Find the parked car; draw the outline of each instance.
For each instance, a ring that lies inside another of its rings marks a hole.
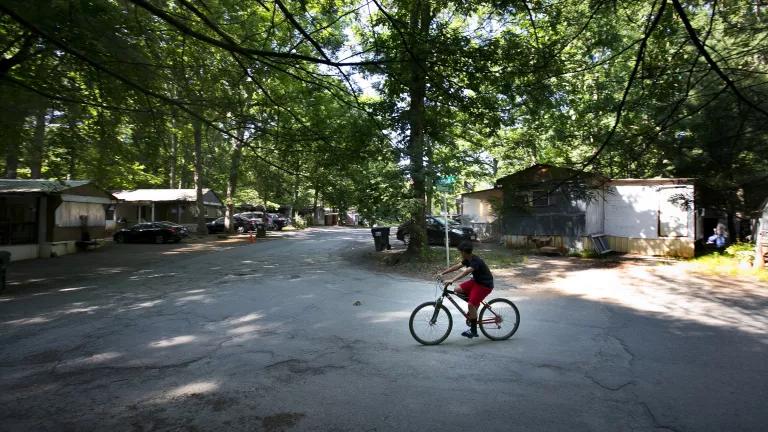
[[[237,215],[233,215],[234,230],[239,233],[255,231],[257,224],[249,219]],[[224,216],[206,224],[207,230],[209,234],[221,233],[226,231],[224,220]]]
[[[448,221],[448,227],[449,245],[456,246],[462,241],[469,240],[467,241],[477,240],[477,236],[472,227],[465,227],[450,219]],[[440,245],[445,243],[445,228],[444,219],[439,217],[427,216],[425,222],[426,222],[427,238],[429,244],[435,244]],[[396,238],[407,244],[410,238],[410,229],[413,224],[412,220],[398,226]]]
[[[265,213],[258,211],[252,212],[246,212],[238,213],[232,216],[249,220],[254,227],[254,230],[261,225],[265,226],[266,230]]]
[[[183,225],[176,223],[168,221],[160,221],[159,224],[163,224],[176,228],[181,237],[188,237],[189,235],[189,228]]]
[[[147,223],[140,223],[128,228],[124,228],[120,230],[113,235],[113,240],[117,243],[128,243],[151,242],[156,243],[179,242],[182,238],[186,236],[180,228],[176,226],[172,226],[166,223],[160,222],[149,222]]]
[[[268,213],[267,216],[269,221],[267,226],[271,228],[269,229],[281,230],[288,225],[288,219],[279,214],[273,213]]]

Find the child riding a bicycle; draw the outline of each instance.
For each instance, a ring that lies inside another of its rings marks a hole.
[[[457,276],[450,280],[444,281],[445,287],[472,273],[472,278],[462,283],[454,290],[457,294],[462,295],[467,297],[468,307],[468,313],[470,328],[461,334],[468,338],[478,337],[477,328],[477,314],[478,308],[484,298],[490,294],[494,286],[492,273],[486,263],[479,257],[473,254],[473,245],[469,242],[465,241],[460,243],[457,247],[461,254],[462,261],[446,269],[438,274],[440,276],[454,272],[464,268]]]

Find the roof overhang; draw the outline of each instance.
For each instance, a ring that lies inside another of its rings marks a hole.
[[[608,185],[692,185],[695,183],[695,179],[691,178],[652,178],[648,179],[612,179],[606,183]]]
[[[117,200],[104,197],[86,196],[65,194],[61,194],[62,201],[67,202],[91,203],[98,204],[112,204],[117,202]]]
[[[465,193],[461,194],[461,198],[477,199],[500,198],[504,195],[503,194],[501,187],[495,188]]]

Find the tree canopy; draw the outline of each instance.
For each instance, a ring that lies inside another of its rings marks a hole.
[[[228,203],[270,203],[295,209],[315,207],[318,201],[341,210],[355,208],[370,221],[410,217],[417,221],[433,210],[434,180],[450,174],[459,178],[456,194],[492,182],[498,177],[536,163],[551,163],[617,177],[673,176],[699,178],[711,205],[738,210],[738,190],[768,180],[768,39],[766,8],[761,2],[657,0],[525,1],[374,0],[272,1],[190,0],[48,1],[0,0],[0,150],[5,156],[0,167],[8,178],[88,178],[109,189],[148,187],[209,187],[226,194]],[[416,251],[421,245],[417,234],[411,246]]]

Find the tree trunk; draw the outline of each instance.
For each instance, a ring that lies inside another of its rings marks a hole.
[[[11,179],[17,178],[19,161],[19,154],[22,143],[22,132],[27,114],[25,110],[14,106],[8,111],[4,112],[4,118],[0,118],[0,136],[5,148],[5,169],[4,178]]]
[[[318,223],[317,219],[319,219],[318,212],[319,187],[315,184],[315,189],[313,206],[312,225],[318,225]]]
[[[435,191],[433,186],[436,179],[436,174],[434,162],[434,154],[431,142],[426,142],[426,147],[425,152],[427,157],[425,179],[425,187],[426,201],[425,214],[432,214],[433,212]]]
[[[298,164],[294,178],[293,189],[293,198],[290,209],[287,216],[294,218],[296,213],[296,207],[298,203],[299,191],[300,178],[298,173],[300,172],[301,168],[301,164]]]
[[[17,179],[18,163],[18,155],[20,135],[17,139],[13,139],[16,137],[11,136],[6,143],[6,166],[5,179]]]
[[[197,223],[197,234],[203,234],[206,232],[206,211],[203,200],[203,181],[202,128],[201,121],[195,118],[192,123],[194,134],[194,180],[196,191]]]
[[[726,219],[728,232],[728,243],[732,243],[738,240],[737,237],[739,235],[735,225],[735,218],[734,216],[735,210],[733,206],[729,205],[728,211]]]
[[[176,184],[176,169],[178,154],[178,136],[176,130],[176,121],[174,117],[172,117],[171,122],[172,129],[171,138],[171,156],[169,164],[169,188],[173,189]]]
[[[112,156],[110,141],[109,130],[112,123],[111,113],[100,109],[97,114],[98,134],[98,139],[96,149],[96,157],[91,159],[91,163],[98,167],[104,167],[109,166],[108,162]],[[88,176],[98,184],[107,184],[110,174],[110,170],[101,169]],[[132,138],[135,142],[139,142],[137,128],[133,128],[132,132]]]
[[[181,147],[179,150],[182,154],[181,158],[182,158],[179,171],[177,174],[179,186],[178,187],[179,189],[188,188],[193,184],[193,173],[189,169],[189,162],[194,160],[194,144],[190,146],[183,141],[180,141]]]
[[[70,142],[65,145],[66,150],[67,170],[67,179],[73,178],[77,178],[76,174],[78,154],[77,150],[78,146],[74,142]],[[76,118],[70,118],[68,122],[68,126],[71,132],[70,131],[71,136],[78,137],[78,126]]]
[[[227,187],[226,195],[225,226],[225,230],[229,233],[233,233],[234,229],[233,219],[234,211],[234,199],[233,197],[236,191],[239,166],[242,154],[242,151],[239,145],[235,145],[232,151],[232,155],[230,163],[230,169]]]
[[[434,189],[428,185],[426,187],[426,197],[425,214],[431,214],[434,206],[433,202],[434,194]]]
[[[409,23],[410,41],[410,47],[414,58],[410,58],[410,71],[409,93],[410,101],[409,118],[410,134],[407,147],[410,158],[410,170],[412,185],[412,195],[413,203],[411,215],[414,222],[411,230],[408,251],[412,253],[420,253],[426,242],[425,211],[425,171],[424,162],[425,140],[425,109],[426,87],[426,39],[429,34],[429,29],[431,20],[429,0],[415,0],[412,4]]]
[[[245,132],[245,128],[241,128],[238,132],[238,141],[232,145],[232,153],[230,163],[230,168],[226,194],[225,226],[225,230],[230,233],[233,233],[234,229],[233,219],[234,211],[234,196],[237,186],[239,167],[242,155],[242,148]]]
[[[40,108],[36,113],[35,118],[36,120],[34,134],[30,150],[30,161],[29,161],[32,180],[41,178],[42,164],[46,124],[46,120],[47,108]]]

